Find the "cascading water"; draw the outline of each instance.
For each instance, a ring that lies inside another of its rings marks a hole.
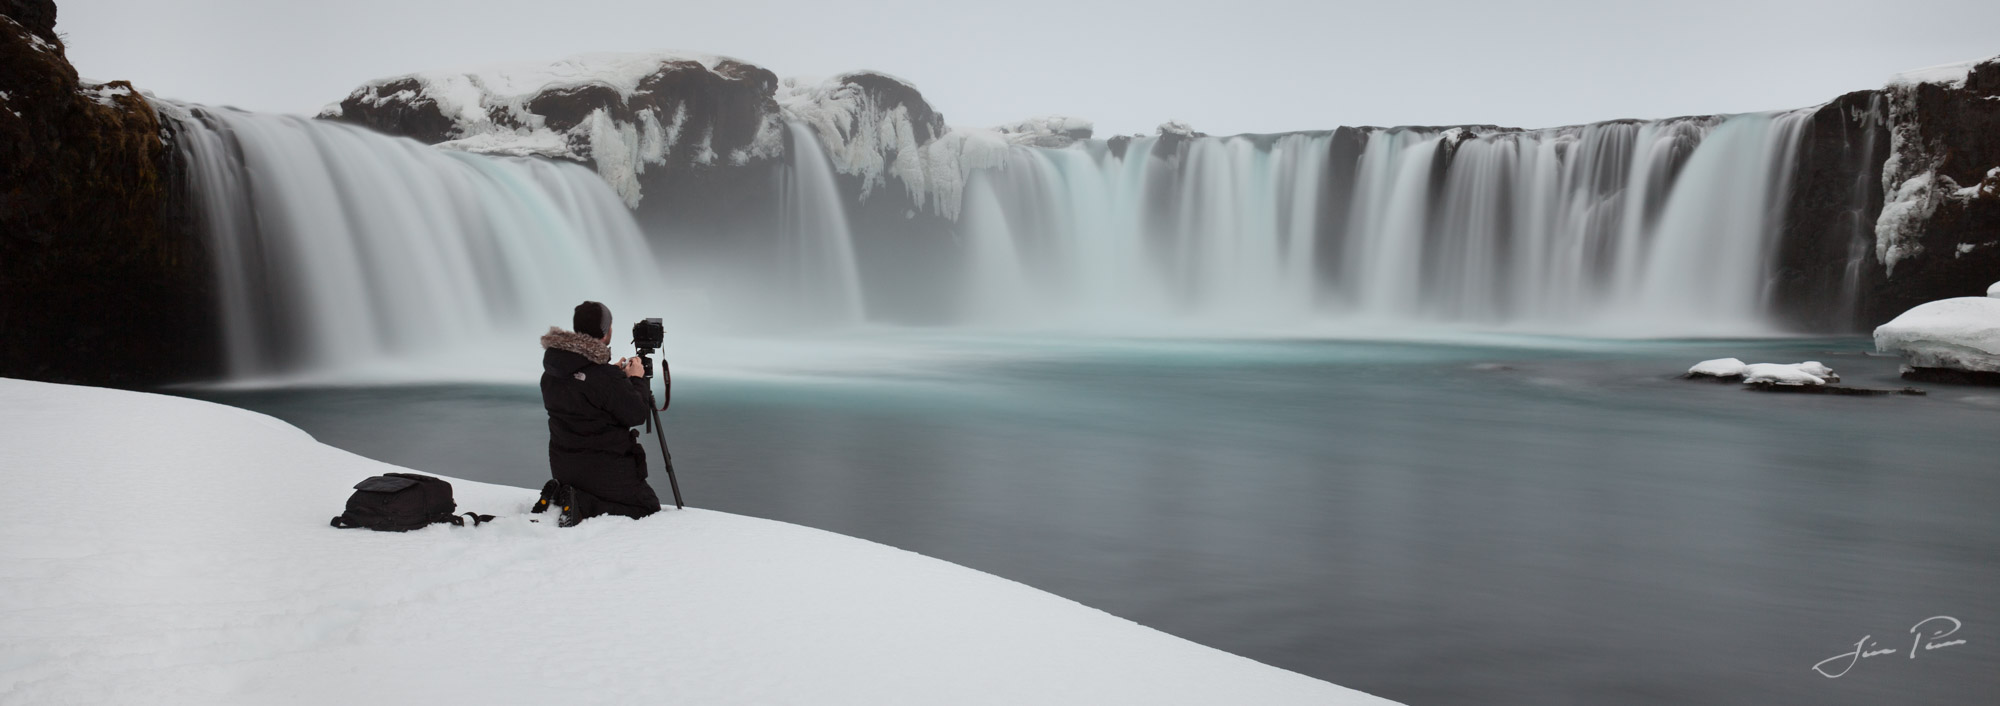
[[[519,348],[543,326],[566,323],[577,300],[639,301],[650,289],[646,275],[656,261],[621,200],[592,171],[574,164],[462,154],[324,121],[161,102],[161,114],[177,123],[204,229],[213,245],[231,374],[238,377],[297,372],[349,370],[387,356],[405,358],[445,346],[463,351],[478,345]]]
[[[1000,170],[973,174],[961,227],[971,255],[969,316],[1020,322],[1024,312],[1067,311],[1072,323],[1209,328],[1289,325],[1319,318],[1379,323],[1421,320],[1635,335],[1731,334],[1767,331],[1764,283],[1802,127],[1809,111],[1488,132],[1398,128],[1367,131],[1357,158],[1336,164],[1328,133],[1193,139],[1180,149],[1160,149],[1159,138],[1134,139],[1117,155],[1101,143],[1066,149],[1013,148]],[[1333,198],[1348,204],[1344,217],[1329,215]]]
[[[1765,331],[1766,276],[1805,111],[1485,133],[1413,128],[1217,138],[1145,138],[1060,149],[1009,147],[996,168],[971,171],[955,232],[966,261],[960,298],[967,323],[1178,331],[1294,330],[1328,321],[1372,324],[1420,321],[1628,335],[1730,334]],[[439,343],[503,345],[566,319],[575,300],[639,301],[672,318],[675,298],[662,295],[660,263],[620,199],[593,173],[577,164],[459,154],[330,122],[161,103],[163,115],[176,122],[215,257],[232,374],[238,377],[311,370],[348,370],[385,357],[407,358]],[[812,131],[794,124],[777,186],[782,272],[737,273],[781,279],[779,309],[796,322],[850,324],[867,318],[854,239],[839,180]]]
[[[793,296],[800,318],[821,323],[850,324],[863,320],[864,304],[851,231],[836,176],[823,147],[810,128],[795,122],[787,125],[790,146],[781,195],[785,235],[793,250],[787,259],[796,291]]]

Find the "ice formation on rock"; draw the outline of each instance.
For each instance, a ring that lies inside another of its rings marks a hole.
[[[1968,199],[1977,197],[1984,189],[1984,183],[1963,189],[1953,178],[1937,173],[1951,151],[1950,146],[1924,139],[1918,115],[1918,94],[1927,85],[1963,90],[1974,67],[2000,61],[2000,57],[1925,68],[1897,74],[1884,88],[1888,109],[1890,150],[1881,172],[1884,202],[1875,225],[1877,258],[1893,277],[1897,262],[1924,254],[1920,241],[1924,226],[1946,199]],[[1996,170],[1987,172],[1987,182],[1992,182]]]
[[[1066,131],[1089,131],[1088,122],[1058,117],[1039,125],[1031,120],[1001,129],[948,128],[908,82],[879,72],[853,72],[822,81],[789,77],[781,82],[776,97],[786,119],[806,124],[818,135],[837,171],[862,178],[861,198],[866,199],[892,177],[903,184],[915,205],[955,220],[961,209],[966,182],[971,171],[999,166],[1013,144],[1030,143],[1058,133],[1043,131],[1056,126]]]

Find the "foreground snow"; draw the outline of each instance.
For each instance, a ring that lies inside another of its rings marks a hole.
[[[1920,304],[1874,330],[1874,338],[1879,351],[1902,353],[1911,365],[1924,368],[1944,368],[1982,372],[2000,372],[2000,282],[1989,288],[1987,297],[1959,297]]]
[[[0,525],[0,703],[1016,703],[1388,703],[1367,695],[1191,643],[1010,581],[881,545],[788,524],[701,510],[669,511],[645,520],[599,519],[565,530],[526,521],[532,491],[455,480],[460,509],[507,515],[491,525],[396,534],[328,528],[354,482],[396,468],[322,445],[289,425],[257,413],[171,397],[0,379],[0,480],[17,498]]]

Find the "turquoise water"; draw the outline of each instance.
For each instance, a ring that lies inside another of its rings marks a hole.
[[[1825,361],[1851,385],[1901,387],[1895,359],[1867,356],[1865,339],[1614,342],[1554,339],[1490,339],[1477,344],[1286,340],[1242,341],[911,336],[880,342],[898,355],[739,374],[681,373],[665,424],[690,505],[793,522],[887,543],[1011,578],[1201,643],[1411,704],[1708,704],[1983,703],[2000,691],[2000,519],[2000,389],[1927,386],[1929,396],[1854,397],[1770,394],[1673,378],[1696,361],[1729,355],[1753,362]],[[546,478],[545,426],[532,378],[515,385],[466,384],[180,392],[278,415],[331,444],[419,470],[535,488]],[[1867,636],[1907,652],[1913,624],[1939,614],[1958,619],[1965,644],[1861,660],[1837,680],[1812,671]]]

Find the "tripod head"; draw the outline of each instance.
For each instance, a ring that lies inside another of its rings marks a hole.
[[[653,364],[649,356],[663,346],[664,328],[661,318],[649,318],[636,323],[633,328],[633,345],[642,363],[645,379],[650,381],[654,376]]]

